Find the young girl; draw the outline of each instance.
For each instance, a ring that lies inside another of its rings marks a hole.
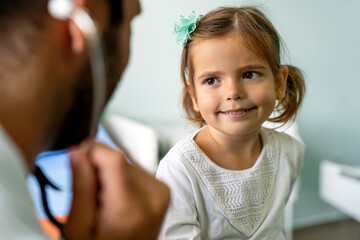
[[[171,202],[166,218],[163,223],[160,239],[266,239],[273,240],[284,239],[282,228],[282,218],[285,205],[300,169],[304,152],[303,147],[298,141],[284,133],[262,127],[265,121],[285,123],[293,121],[302,100],[305,88],[302,75],[296,67],[280,64],[280,37],[268,19],[257,9],[250,7],[241,8],[223,8],[213,11],[202,17],[196,17],[193,12],[188,18],[181,17],[181,24],[176,25],[175,30],[184,46],[181,69],[184,86],[183,104],[189,119],[204,126],[175,145],[160,163],[156,176],[171,187]],[[278,114],[270,118],[275,110]]]

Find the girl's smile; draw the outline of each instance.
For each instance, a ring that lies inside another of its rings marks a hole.
[[[218,114],[222,115],[229,118],[236,119],[240,119],[244,118],[248,115],[256,110],[257,108],[255,105],[254,107],[246,108],[233,109],[224,111],[219,111]]]

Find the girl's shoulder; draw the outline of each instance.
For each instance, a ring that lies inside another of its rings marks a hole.
[[[303,164],[304,152],[304,146],[302,142],[298,139],[284,132],[280,132],[276,130],[270,129],[263,129],[263,133],[267,136],[268,141],[273,141],[277,142],[278,150],[277,148],[280,164],[283,166],[287,166],[289,170],[293,174],[291,174],[294,179],[298,176],[300,170]]]
[[[303,154],[305,146],[304,145],[297,136],[293,135],[291,135],[283,131],[279,131],[274,129],[264,128],[263,126],[262,130],[262,134],[266,136],[266,138],[270,141],[275,138],[279,143],[279,147],[281,148],[282,152],[292,151],[300,152],[298,153]]]
[[[200,129],[198,129],[184,138],[179,141],[173,146],[159,163],[158,172],[162,172],[164,168],[169,169],[169,168],[176,169],[183,172],[187,172],[191,171],[191,167],[189,165],[189,159],[199,158],[201,154],[196,144],[193,139],[194,137]]]

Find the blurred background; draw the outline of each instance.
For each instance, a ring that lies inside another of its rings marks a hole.
[[[275,26],[285,42],[283,63],[292,64],[302,69],[306,79],[307,91],[304,103],[297,119],[298,131],[306,146],[306,152],[298,197],[294,204],[293,225],[295,229],[303,229],[327,223],[346,220],[351,214],[351,209],[346,212],[321,195],[321,164],[325,159],[337,164],[351,166],[360,165],[360,123],[359,91],[360,87],[360,13],[360,1],[356,0],[337,1],[333,0],[272,0],[250,1],[227,0],[142,0],[142,13],[133,23],[131,57],[130,62],[117,91],[106,111],[106,115],[117,114],[154,127],[161,126],[186,126],[180,103],[182,88],[179,75],[181,47],[176,44],[172,35],[173,23],[178,20],[179,15],[186,15],[193,10],[200,15],[220,6],[231,6],[254,5],[260,7]],[[351,198],[360,203],[360,190],[356,196],[334,196],[342,201]],[[351,221],[358,230],[359,225]],[[356,179],[357,175],[351,181],[356,184]],[[348,187],[341,182],[340,187]],[[335,188],[334,195],[338,194]],[[350,217],[356,218],[356,214]]]

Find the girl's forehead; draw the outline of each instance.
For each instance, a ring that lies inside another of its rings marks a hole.
[[[230,62],[235,61],[240,64],[255,63],[260,63],[264,65],[268,65],[266,58],[261,54],[259,52],[255,52],[243,38],[241,35],[227,34],[228,35],[204,39],[199,39],[193,42],[193,44],[190,49],[190,56],[195,67],[207,66],[216,65],[217,63],[224,64],[227,62],[232,63]]]

